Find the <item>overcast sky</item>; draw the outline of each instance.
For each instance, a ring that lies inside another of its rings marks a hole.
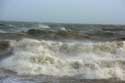
[[[55,22],[72,23],[80,23],[105,24],[125,24],[125,0],[0,0],[0,20],[5,20],[22,21],[32,21],[49,22]]]

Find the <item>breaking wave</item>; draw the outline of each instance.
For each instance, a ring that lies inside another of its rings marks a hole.
[[[13,49],[13,54],[7,58],[3,59],[0,63],[0,67],[2,68],[11,70],[18,73],[20,75],[39,75],[41,74],[59,76],[79,76],[80,78],[87,79],[107,79],[114,78],[118,79],[123,80],[125,79],[125,43],[124,41],[100,42],[95,42],[75,41],[63,42],[59,41],[41,40],[40,40],[24,38],[25,39],[17,40],[19,41],[14,40],[10,41],[10,44]]]
[[[50,27],[48,25],[40,24],[29,25],[19,24],[20,25],[12,24],[0,24],[0,33],[15,33],[22,32],[26,32],[31,29],[44,30],[50,29]]]

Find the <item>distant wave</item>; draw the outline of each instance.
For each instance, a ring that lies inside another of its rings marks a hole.
[[[48,39],[46,38],[51,39],[84,39],[99,40],[103,40],[101,41],[108,40],[125,40],[125,28],[124,28],[125,26],[111,25],[85,25],[75,24],[77,25],[73,24],[47,24],[35,23],[37,24],[33,23],[19,23],[13,22],[15,23],[6,23],[0,24],[0,34],[2,33],[6,33],[10,34],[8,33],[18,34],[22,33],[26,34],[31,37],[45,39],[43,38]]]
[[[0,33],[8,33],[6,31],[2,30],[0,30]]]
[[[46,25],[40,24],[39,23],[37,29],[50,29],[50,27]]]
[[[33,29],[29,29],[26,33],[35,37],[38,37],[52,39],[79,39],[81,40],[86,39],[91,40],[89,39],[94,40],[102,40],[100,41],[108,40],[106,41],[115,40],[125,40],[125,34],[123,30],[123,32],[119,32],[105,31],[95,31],[97,30],[93,31],[84,31],[80,30],[82,31],[68,30],[63,27],[61,28],[59,29],[61,30],[52,30],[54,29],[46,30]]]
[[[67,42],[44,40],[40,40],[24,38],[18,41],[14,40],[10,41],[10,44],[13,49],[13,54],[7,58],[2,60],[0,64],[0,68],[8,69],[18,73],[20,75],[39,75],[41,74],[59,76],[81,76],[78,78],[87,79],[107,79],[114,78],[122,80],[125,80],[125,72],[124,68],[125,58],[125,41],[121,41],[103,42],[90,42],[92,41],[86,42],[81,42],[79,41]]]
[[[11,24],[0,24],[0,33],[3,33],[3,31],[7,33],[15,33],[22,32],[26,32],[31,29],[35,29],[42,30],[50,29],[50,27],[46,25],[40,24],[34,25],[30,25],[30,27],[25,25],[21,25]]]

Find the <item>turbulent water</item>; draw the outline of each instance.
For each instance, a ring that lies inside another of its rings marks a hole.
[[[1,22],[0,27],[0,61],[0,77],[2,77],[1,83],[38,83],[33,81],[34,77],[32,77],[32,81],[30,80],[21,80],[24,79],[30,79],[26,77],[34,76],[38,76],[40,78],[44,78],[39,75],[48,76],[52,76],[61,78],[64,77],[68,77],[66,78],[72,77],[76,79],[88,79],[93,80],[91,79],[97,80],[104,79],[106,80],[111,79],[124,81],[125,79],[125,42],[124,38],[125,36],[124,31],[125,33],[125,27],[122,25],[94,25],[62,24],[49,24],[43,23],[45,24],[35,23],[28,23],[8,22]],[[51,83],[61,83],[58,81],[54,82]],[[6,75],[10,77],[5,77]],[[80,83],[82,82],[76,81]],[[40,83],[42,82],[37,82]],[[64,83],[66,82],[61,82]],[[89,82],[84,82],[87,83]]]

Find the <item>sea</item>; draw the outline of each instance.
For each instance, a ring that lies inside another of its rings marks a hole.
[[[28,22],[0,21],[0,83],[125,83],[125,25],[100,24],[89,24],[57,23],[46,23],[32,22]]]

